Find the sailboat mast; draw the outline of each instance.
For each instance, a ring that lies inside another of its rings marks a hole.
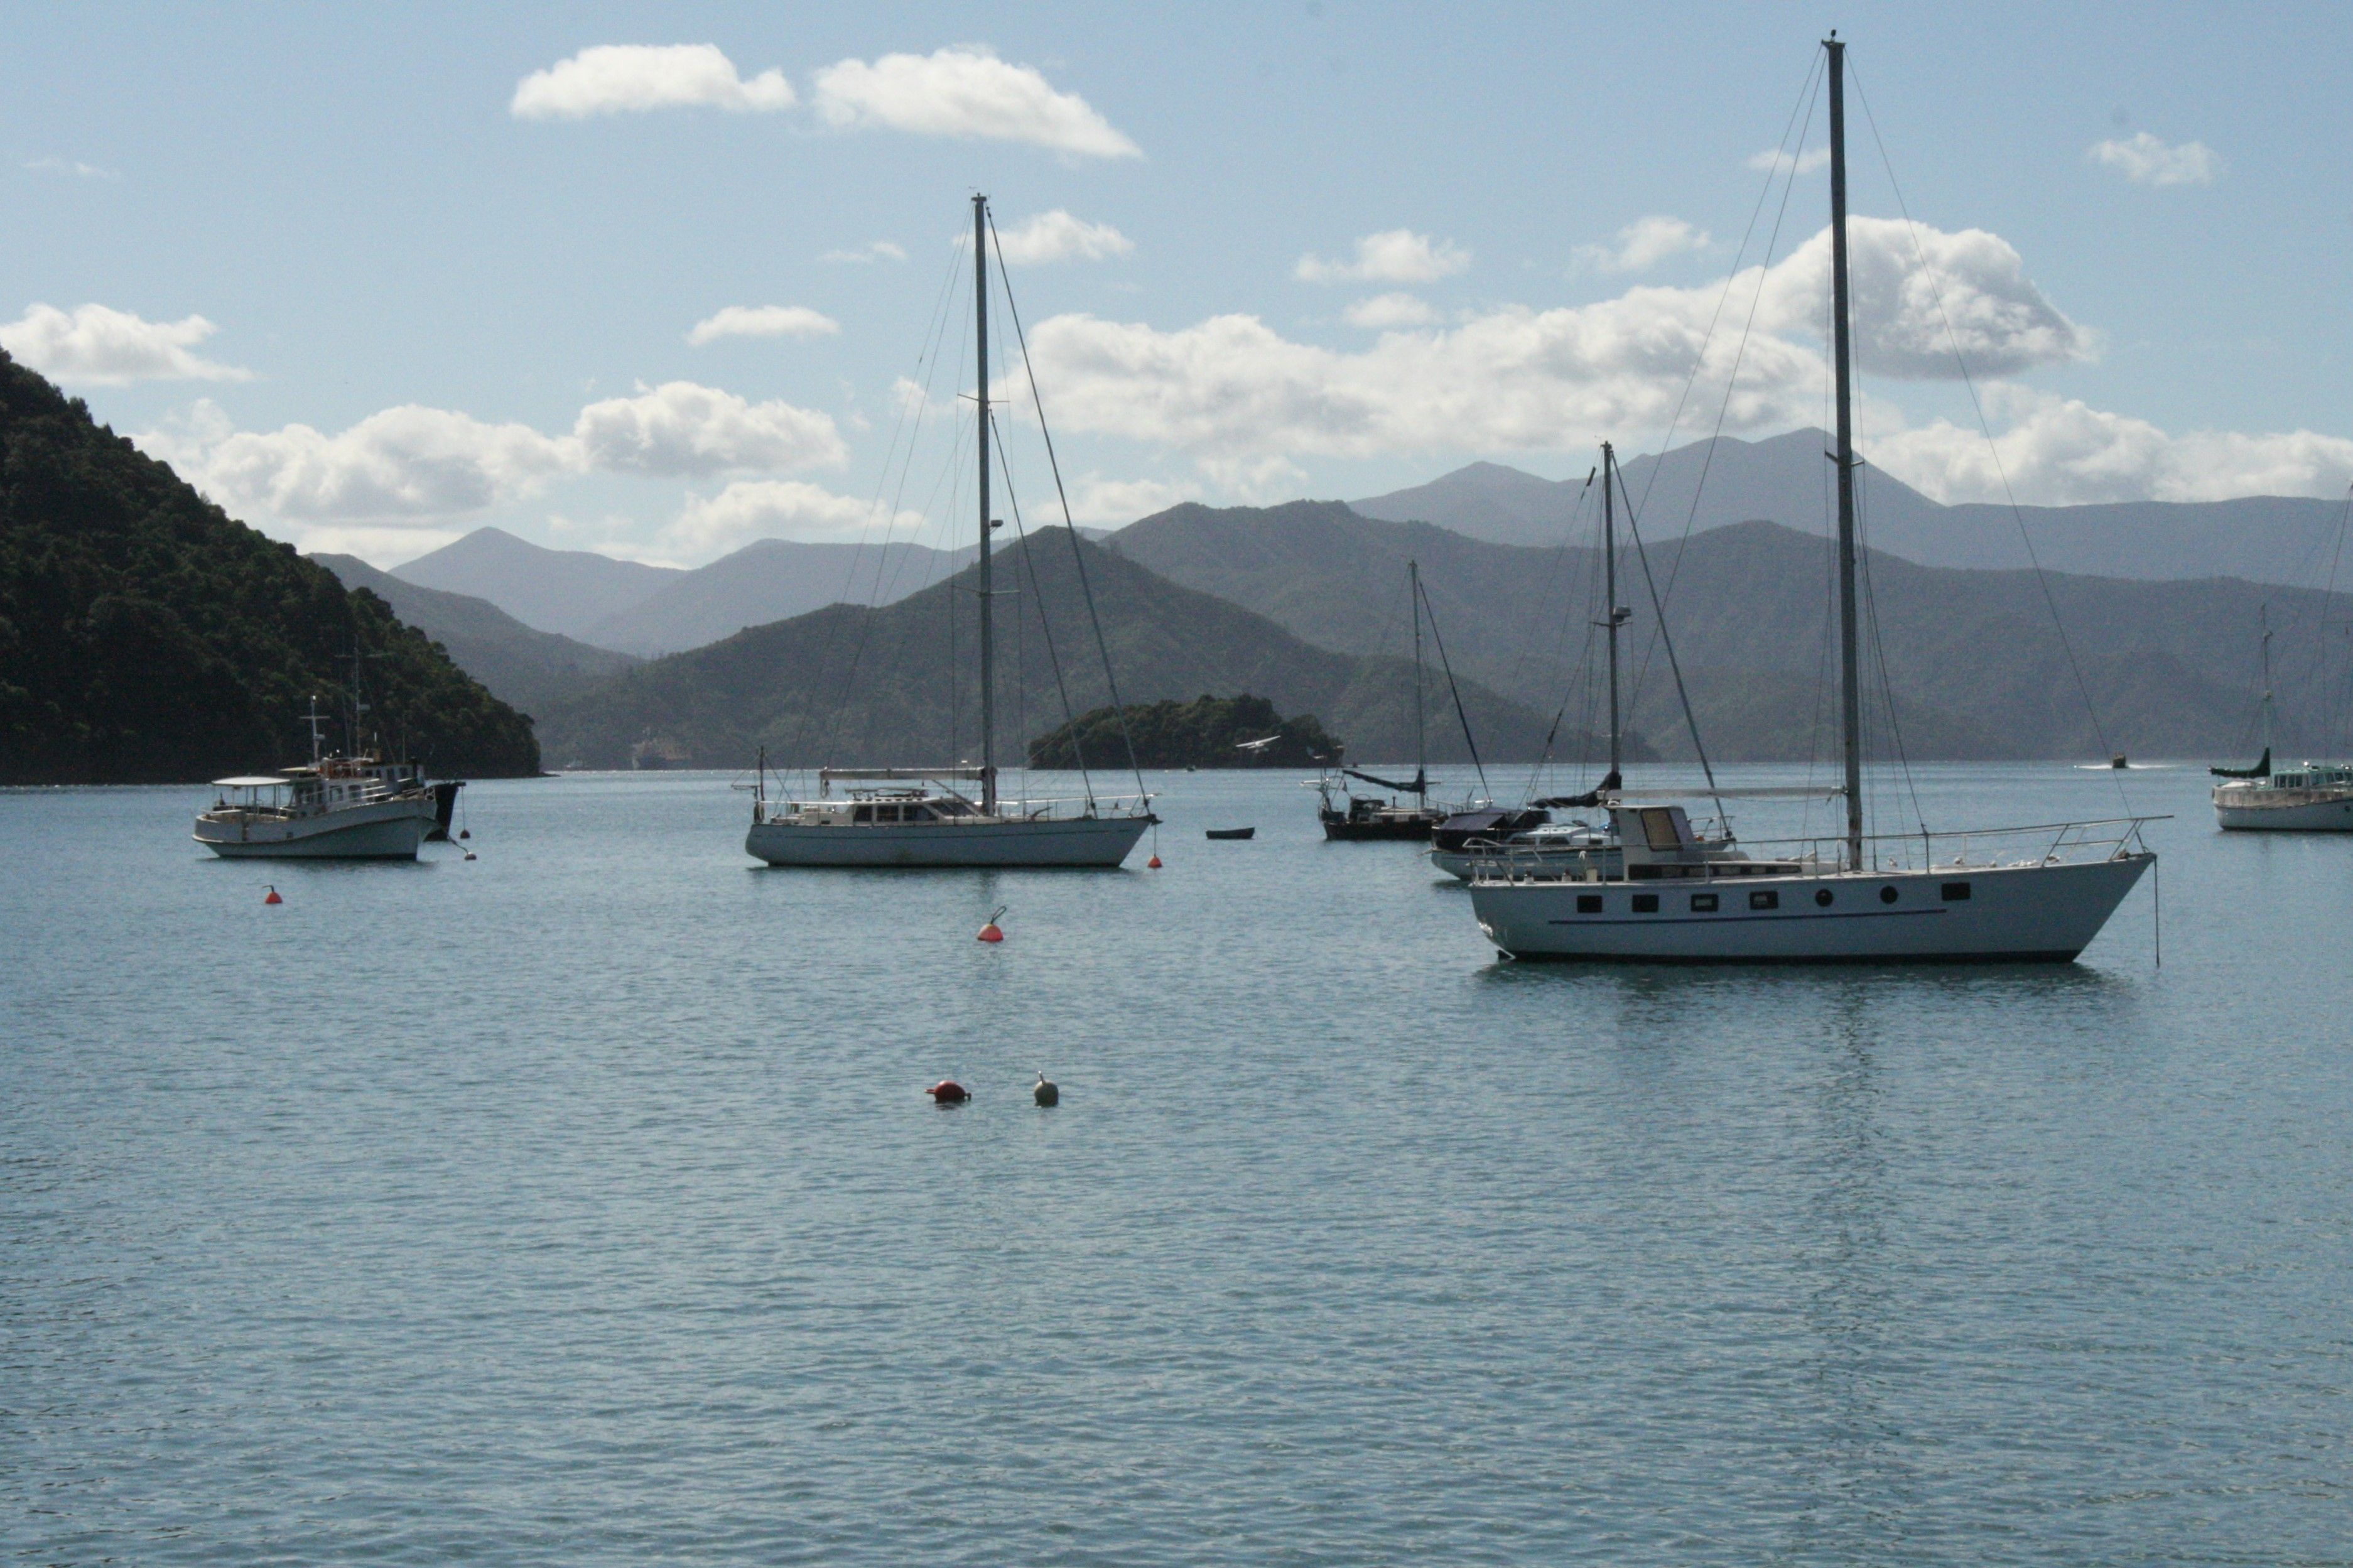
[[[1414,661],[1414,707],[1416,728],[1416,792],[1421,805],[1427,807],[1426,745],[1425,737],[1423,661],[1421,629],[1421,600],[1417,560],[1409,560],[1409,594],[1413,621]]]
[[[1857,871],[1862,867],[1862,813],[1855,501],[1852,417],[1852,368],[1843,91],[1843,43],[1833,36],[1824,43],[1828,57],[1835,394],[1841,701],[1847,865]]]
[[[1602,447],[1604,531],[1605,607],[1609,679],[1609,776],[1615,779],[1620,773],[1621,763],[1621,726],[1620,680],[1620,614],[1616,595],[1613,494],[1614,454],[1611,444],[1605,441]]]
[[[986,227],[986,196],[976,193],[973,198],[974,222],[976,326],[977,376],[978,615],[981,706],[982,810],[993,816],[997,807],[997,773],[994,759],[994,667],[990,485],[991,442],[987,336]]]

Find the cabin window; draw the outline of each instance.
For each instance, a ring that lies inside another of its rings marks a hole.
[[[1690,900],[1690,908],[1693,912],[1715,912],[1719,906],[1718,895],[1712,893],[1692,894]]]
[[[1894,904],[1898,899],[1897,889],[1892,885],[1882,887],[1879,893],[1880,900],[1884,904]]]
[[[1972,895],[1971,884],[1968,881],[1953,881],[1942,883],[1940,891],[1942,900],[1947,902],[1968,900]]]
[[[926,805],[911,805],[904,808],[905,820],[911,822],[931,820],[934,815]]]
[[[874,810],[871,805],[860,805],[854,807],[852,813],[852,820],[854,824],[871,824],[874,819]]]
[[[1660,895],[1653,893],[1644,893],[1632,895],[1631,905],[1634,913],[1657,913],[1660,907]]]
[[[1831,889],[1828,888],[1817,889],[1813,899],[1818,906],[1828,907],[1834,901],[1834,896]]]
[[[1599,914],[1603,909],[1603,898],[1598,894],[1579,894],[1577,902],[1577,912],[1581,914]]]
[[[1778,891],[1771,889],[1758,889],[1749,892],[1749,907],[1753,910],[1771,910],[1778,908]]]

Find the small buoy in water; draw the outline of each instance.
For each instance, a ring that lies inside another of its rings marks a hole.
[[[964,1103],[970,1099],[969,1092],[953,1079],[944,1079],[926,1091],[937,1104],[944,1105]]]
[[[461,828],[458,837],[462,840],[470,839],[470,829]]]
[[[1163,868],[1163,862],[1155,853],[1147,859],[1147,868]]]
[[[1038,1076],[1038,1081],[1033,1090],[1035,1103],[1041,1108],[1057,1106],[1059,1102],[1059,1088],[1040,1071]]]
[[[1004,933],[997,922],[1006,911],[1007,906],[999,905],[990,915],[977,934],[977,940],[985,943],[998,943],[1004,942]]]
[[[284,901],[273,886],[268,886],[264,901],[265,905],[280,905]]]
[[[469,848],[464,854],[463,859],[467,861],[475,861],[478,858],[477,854]]]

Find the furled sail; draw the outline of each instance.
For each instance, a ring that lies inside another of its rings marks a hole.
[[[2214,776],[2231,778],[2267,778],[2272,771],[2272,750],[2266,746],[2258,763],[2249,769],[2237,769],[2220,767],[2210,767],[2210,773]]]

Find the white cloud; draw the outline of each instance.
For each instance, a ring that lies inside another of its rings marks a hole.
[[[873,240],[861,247],[827,251],[819,256],[819,261],[839,264],[865,264],[879,260],[903,261],[908,258],[904,247],[887,240]]]
[[[848,58],[816,73],[815,110],[828,124],[842,128],[883,127],[923,135],[1018,142],[1080,156],[1106,158],[1141,156],[1140,149],[1079,96],[1056,90],[1035,68],[1005,62],[983,45],[944,47],[931,55],[890,54],[870,62]]]
[[[580,119],[596,115],[681,107],[707,107],[736,111],[773,111],[791,107],[797,98],[780,70],[772,68],[746,81],[716,45],[660,46],[597,46],[522,79],[511,100],[510,111],[516,119]]]
[[[1778,149],[1767,149],[1752,155],[1745,163],[1753,170],[1770,171],[1778,174],[1793,171],[1799,175],[1814,173],[1830,163],[1831,153],[1827,148],[1817,148],[1794,155]]]
[[[2029,504],[2067,505],[2140,500],[2194,502],[2256,494],[2340,498],[2353,481],[2353,440],[2305,431],[2255,435],[2211,431],[2171,435],[2151,423],[2014,385],[1998,384],[1987,390],[1989,412],[2007,423],[1989,447],[1982,432],[1943,421],[1883,436],[1871,447],[1872,459],[1902,480],[1940,500],[2000,502],[2011,494]]]
[[[1325,283],[1355,280],[1423,283],[1464,271],[1472,262],[1471,253],[1450,241],[1438,241],[1403,227],[1360,237],[1356,243],[1356,259],[1346,262],[1329,261],[1314,256],[1303,256],[1294,268],[1294,277],[1306,282]]]
[[[1361,328],[1386,329],[1428,324],[1437,320],[1437,313],[1427,302],[1409,293],[1397,290],[1354,302],[1345,309],[1344,317],[1351,324]]]
[[[1484,310],[1443,330],[1389,331],[1364,351],[1345,353],[1286,339],[1252,315],[1219,316],[1176,331],[1071,314],[1040,323],[1031,341],[1042,381],[1054,388],[1058,423],[1180,449],[1208,472],[1243,471],[1250,464],[1292,454],[1363,457],[1407,451],[1577,450],[1604,436],[1662,428],[1683,390],[1717,302],[1719,285],[1700,289],[1640,287],[1595,304],[1543,310],[1514,305]],[[1921,233],[1945,308],[1940,313],[1903,224],[1857,218],[1850,232],[1861,359],[1879,373],[1920,378],[1955,374],[1943,324],[1948,313],[1973,374],[1983,376],[2083,357],[2092,339],[2036,291],[2009,245],[1983,231]],[[1762,293],[1725,427],[1736,434],[1780,429],[1818,419],[1824,374],[1820,335],[1828,314],[1826,232],[1770,269],[1748,268],[1734,279],[1730,319]],[[1719,326],[1699,371],[1698,407],[1719,402],[1739,336]]]
[[[1665,216],[1648,216],[1619,230],[1609,245],[1577,247],[1574,254],[1578,262],[1605,272],[1641,272],[1677,255],[1706,248],[1711,236],[1683,219]]]
[[[2148,132],[2140,132],[2128,140],[2109,139],[2094,145],[2087,154],[2094,162],[2120,170],[2133,183],[2160,186],[2189,184],[2211,185],[2223,170],[2222,159],[2199,141],[2170,146]]]
[[[50,156],[26,161],[22,166],[28,172],[58,174],[79,178],[91,178],[119,181],[121,173],[83,162]]]
[[[733,470],[780,470],[846,462],[848,453],[830,415],[776,401],[753,405],[735,395],[686,382],[671,382],[630,397],[603,400],[582,410],[573,432],[587,466],[599,469],[671,475],[710,475]]]
[[[761,306],[757,307],[728,306],[695,324],[686,338],[690,345],[701,346],[722,338],[781,336],[805,338],[839,334],[839,322],[808,307]]]
[[[1072,259],[1097,260],[1126,255],[1134,251],[1134,242],[1109,225],[1083,222],[1060,208],[1032,216],[997,236],[1007,265],[1035,265]]]
[[[1120,526],[1162,511],[1183,501],[1198,498],[1199,486],[1187,487],[1152,479],[1108,480],[1093,473],[1082,477],[1073,489],[1071,499],[1072,520],[1079,524]]]
[[[215,325],[198,314],[173,322],[155,322],[98,304],[83,304],[69,313],[37,302],[17,321],[0,326],[0,346],[25,365],[60,382],[115,386],[139,381],[183,379],[232,381],[250,379],[249,372],[203,359],[189,351],[216,331]]]
[[[799,481],[756,480],[733,482],[715,497],[691,499],[679,517],[660,531],[659,547],[681,559],[708,560],[759,539],[840,540],[897,528],[912,532],[924,521],[921,514],[904,510],[893,515],[888,509]]]

